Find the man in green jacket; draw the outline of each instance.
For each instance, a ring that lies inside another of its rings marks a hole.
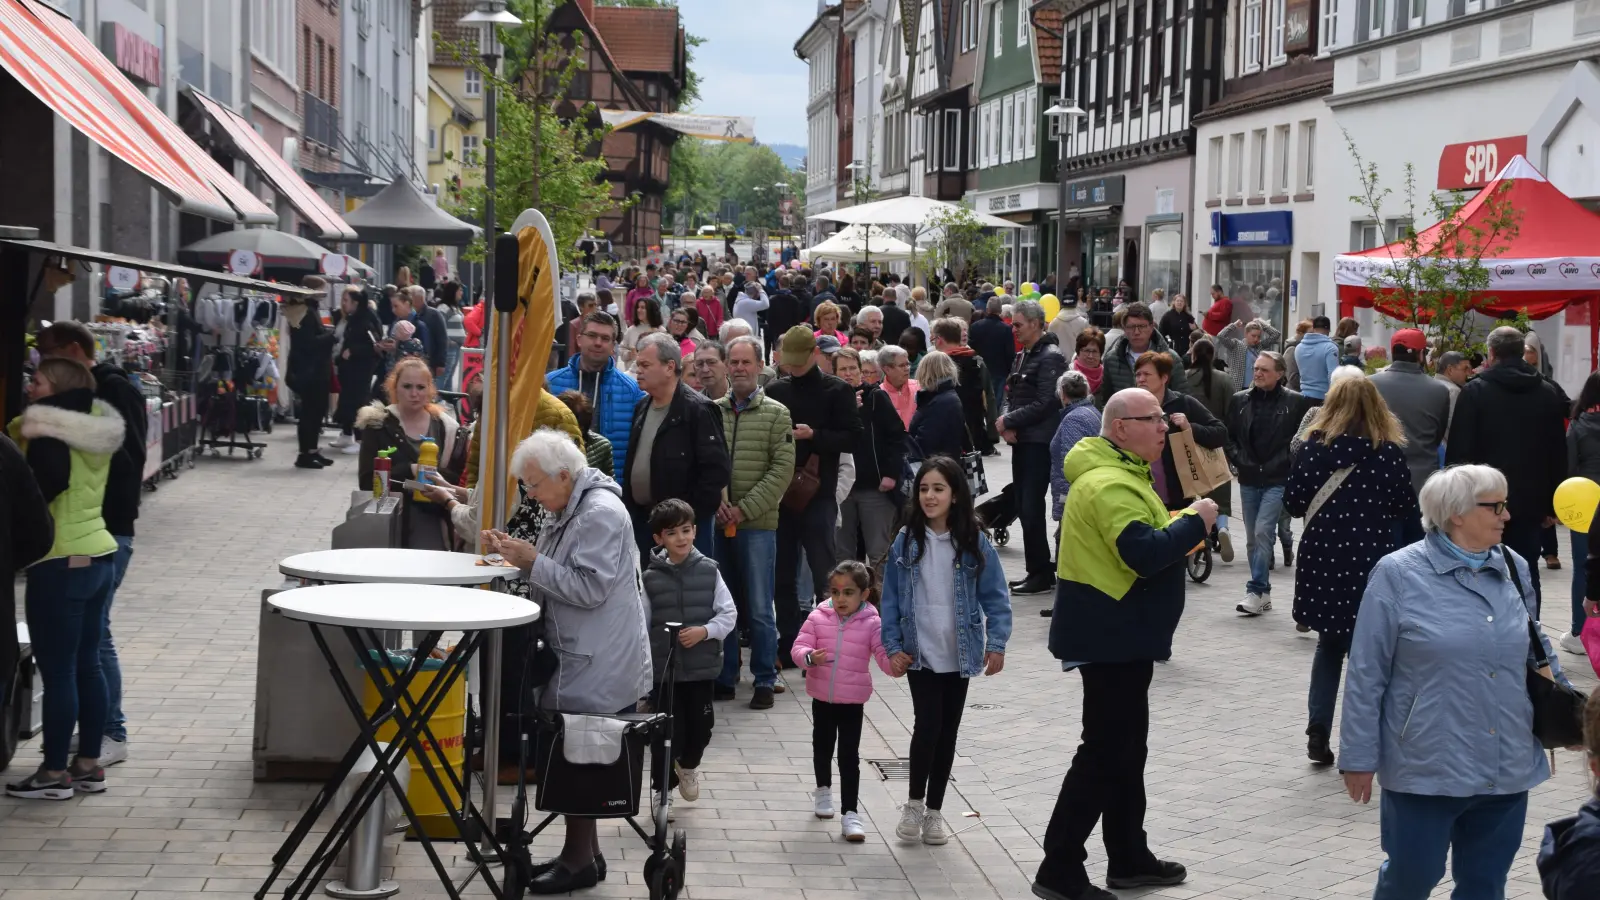
[[[787,407],[766,395],[758,384],[762,369],[760,342],[749,336],[735,337],[726,348],[730,391],[715,402],[721,413],[731,464],[731,479],[717,514],[715,557],[740,606],[740,622],[748,623],[751,654],[750,667],[755,687],[750,708],[767,709],[773,706],[777,667],[778,634],[774,601],[774,576],[779,505],[793,477],[795,453],[792,418]],[[724,642],[724,667],[716,682],[715,697],[721,700],[733,699],[741,667],[740,641],[734,635]]]

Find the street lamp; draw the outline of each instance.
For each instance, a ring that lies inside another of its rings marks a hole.
[[[1075,122],[1087,113],[1072,100],[1065,97],[1065,71],[1063,71],[1063,96],[1043,113],[1057,124],[1058,164],[1056,174],[1058,186],[1057,227],[1057,261],[1056,288],[1059,293],[1065,291],[1068,276],[1065,217],[1067,187],[1065,167],[1066,145],[1069,132],[1075,130]],[[1063,297],[1063,304],[1069,301]]]
[[[858,206],[862,204],[861,193],[861,183],[856,174],[867,168],[861,160],[854,160],[844,168],[851,173],[852,183],[852,196],[854,204]],[[870,267],[870,224],[865,224],[862,231],[863,241],[863,275],[868,279],[869,285],[871,280]]]

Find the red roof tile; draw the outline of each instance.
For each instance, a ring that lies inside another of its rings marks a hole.
[[[432,7],[433,16],[432,25],[434,33],[432,64],[448,66],[463,66],[463,60],[457,56],[458,48],[463,57],[475,56],[479,32],[477,26],[462,26],[458,24],[460,19],[476,9],[476,0],[433,0]]]
[[[1032,11],[1033,21],[1039,26],[1034,29],[1035,51],[1038,57],[1040,74],[1046,83],[1056,81],[1061,70],[1063,41],[1060,36],[1063,28],[1064,15],[1059,8],[1042,7]]]
[[[619,68],[628,72],[656,72],[676,74],[677,50],[680,40],[678,11],[673,8],[653,8],[597,6],[594,10],[594,24]]]

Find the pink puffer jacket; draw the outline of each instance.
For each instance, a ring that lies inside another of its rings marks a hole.
[[[805,672],[807,692],[814,699],[843,704],[864,704],[872,695],[870,660],[874,658],[885,673],[891,673],[888,656],[881,639],[881,622],[877,608],[866,603],[846,620],[841,620],[831,602],[824,602],[810,613],[794,642],[792,653],[793,659]],[[819,666],[805,667],[806,652],[825,649],[831,655],[829,661]]]

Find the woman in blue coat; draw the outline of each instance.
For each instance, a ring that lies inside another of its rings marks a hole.
[[[972,450],[972,443],[967,433],[966,420],[957,389],[958,372],[953,360],[943,352],[933,351],[924,355],[918,364],[915,377],[921,388],[916,397],[917,408],[907,429],[921,460],[943,455],[959,460],[964,452]]]
[[[1308,702],[1307,757],[1324,766],[1334,762],[1330,739],[1340,679],[1368,575],[1380,559],[1397,549],[1401,527],[1406,545],[1422,538],[1419,511],[1402,448],[1405,440],[1402,428],[1371,381],[1361,374],[1336,380],[1323,405],[1315,410],[1303,444],[1295,455],[1284,501],[1290,515],[1305,518],[1299,562],[1295,569],[1294,619],[1302,630],[1317,631],[1319,638],[1313,659]],[[1316,499],[1331,486],[1320,504]]]

